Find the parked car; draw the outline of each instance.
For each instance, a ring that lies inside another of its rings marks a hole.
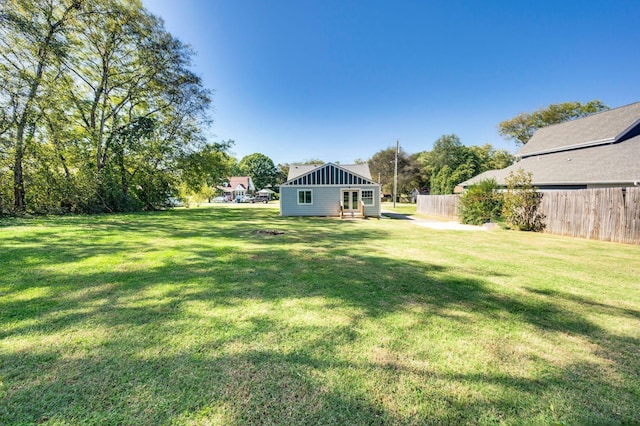
[[[165,200],[165,205],[168,207],[181,207],[184,205],[183,204],[181,200],[175,197],[168,197],[166,201]]]
[[[219,197],[215,197],[213,200],[214,203],[223,203],[227,202],[227,198],[223,196],[217,196]]]
[[[270,196],[266,194],[259,194],[261,195],[257,195],[254,199],[253,202],[261,202],[266,204],[267,203],[270,201]]]
[[[246,203],[253,202],[253,197],[247,196],[237,196],[235,200],[236,203]]]

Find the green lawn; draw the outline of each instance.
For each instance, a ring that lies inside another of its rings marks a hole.
[[[144,214],[3,220],[0,224],[0,424],[331,424],[350,425],[442,423],[515,424],[530,423],[607,424],[640,423],[640,247],[500,230],[489,232],[435,231],[400,220],[343,221],[325,218],[282,218],[274,205],[259,208],[216,206]]]

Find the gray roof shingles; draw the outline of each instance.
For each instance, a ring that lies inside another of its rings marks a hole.
[[[460,184],[465,187],[485,179],[494,178],[498,183],[503,185],[510,172],[522,169],[532,173],[532,184],[536,186],[571,185],[632,185],[636,182],[640,182],[640,135],[624,139],[624,135],[640,125],[640,102],[602,112],[568,122],[546,127],[537,131],[531,139],[516,155],[522,160],[504,169],[485,172]]]
[[[533,186],[607,184],[632,185],[636,182],[640,182],[640,135],[622,142],[584,148],[576,150],[556,152],[544,155],[528,157],[504,169],[485,172],[461,184],[467,186],[485,179],[494,178],[500,184],[504,185],[509,173],[521,169],[532,173],[532,182]]]
[[[532,138],[519,151],[516,155],[523,158],[541,153],[570,149],[577,147],[615,141],[640,120],[640,102],[626,106],[604,111],[578,119],[542,128],[536,131]]]

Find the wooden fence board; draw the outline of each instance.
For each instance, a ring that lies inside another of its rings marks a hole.
[[[457,217],[457,212],[459,195],[417,195],[417,212],[422,214],[434,216],[445,217],[453,219]]]
[[[639,216],[640,212],[640,188],[636,187],[628,188],[602,188],[571,191],[558,191],[544,192],[540,208],[540,212],[545,215],[545,232],[582,238],[627,243],[640,244]]]
[[[592,239],[633,244],[640,244],[640,187],[629,187],[627,188],[600,188],[592,189],[544,192],[541,200],[540,211],[544,216],[545,232],[553,234]],[[417,199],[417,211],[423,214],[451,218],[457,218],[459,195],[419,195]]]

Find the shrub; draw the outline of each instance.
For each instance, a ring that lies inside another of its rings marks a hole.
[[[511,172],[506,180],[507,184],[507,190],[503,195],[504,199],[502,212],[507,226],[510,228],[525,231],[540,231],[544,229],[543,216],[538,210],[541,200],[541,195],[531,183],[531,174],[521,169],[517,173]]]
[[[502,208],[502,195],[497,191],[499,187],[495,179],[487,179],[470,186],[464,193],[460,199],[459,212],[462,223],[468,224],[479,225],[499,219]]]

